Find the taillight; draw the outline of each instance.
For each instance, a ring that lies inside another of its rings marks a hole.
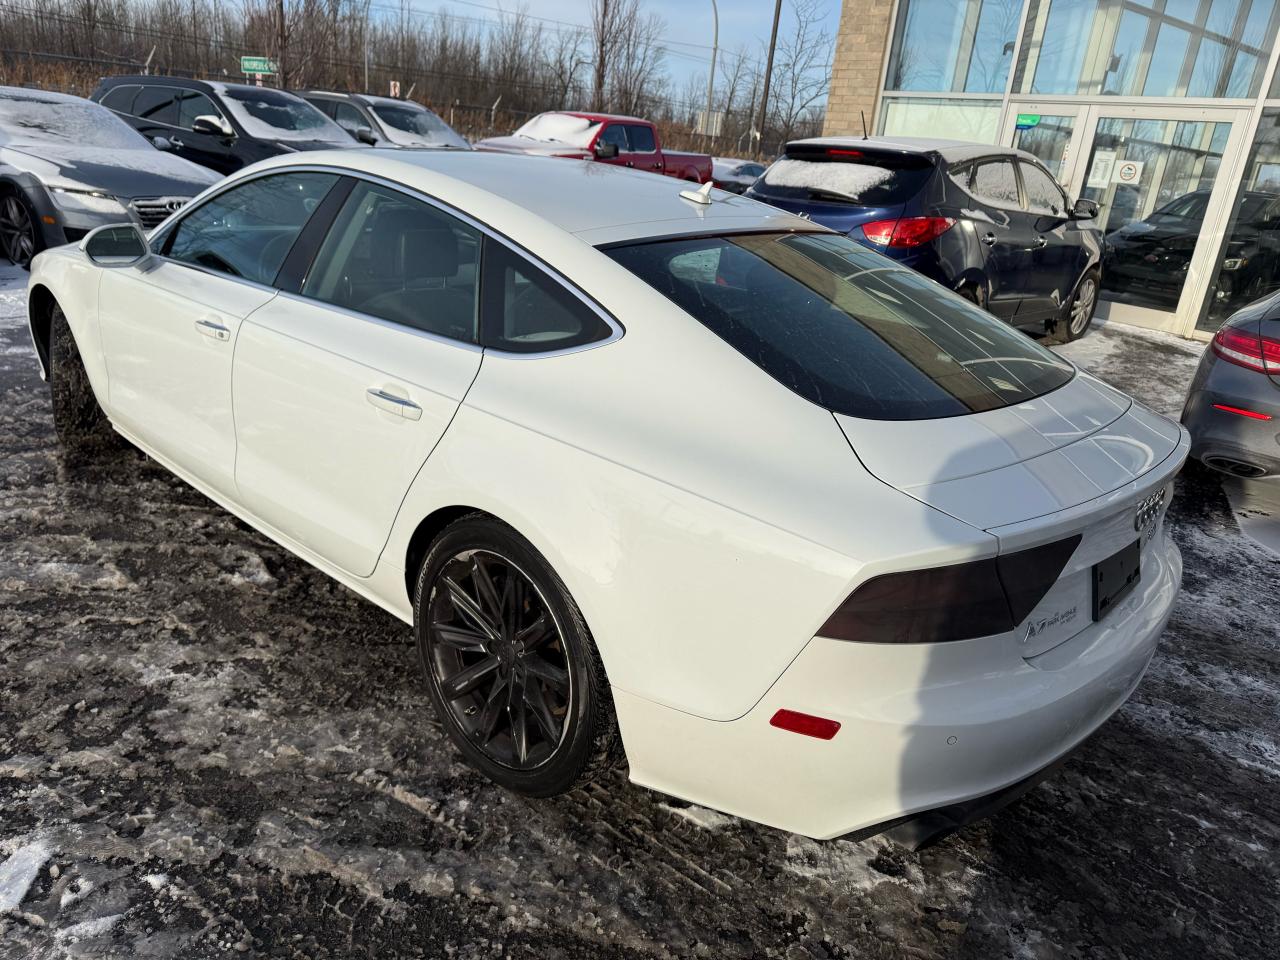
[[[1212,349],[1217,356],[1226,361],[1259,372],[1280,374],[1280,341],[1236,328],[1224,327],[1218,331],[1212,342]]]
[[[948,217],[912,217],[893,220],[882,220],[870,222],[862,226],[863,233],[872,243],[893,248],[911,248],[932,241],[952,227],[956,221]]]
[[[954,565],[888,574],[873,578],[856,589],[818,630],[818,635],[834,639],[878,643],[935,643],[971,639],[1012,631],[1032,612],[1056,581],[1082,538],[1076,536],[990,559]]]

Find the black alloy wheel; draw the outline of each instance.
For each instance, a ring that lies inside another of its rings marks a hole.
[[[28,269],[33,258],[38,251],[39,239],[35,222],[29,206],[19,194],[11,191],[0,195],[0,251],[17,266]]]
[[[451,525],[432,545],[419,576],[415,612],[419,649],[436,712],[456,745],[487,776],[512,790],[545,797],[568,788],[615,753],[616,729],[608,687],[595,646],[566,588],[537,551],[514,531],[489,516],[473,515]]]

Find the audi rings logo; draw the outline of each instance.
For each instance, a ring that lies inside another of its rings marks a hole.
[[[1162,489],[1139,502],[1134,521],[1134,529],[1140,532],[1151,526],[1159,515],[1166,498],[1166,489]]]
[[[175,213],[181,209],[187,202],[187,198],[169,198],[164,201],[165,209],[170,213]]]

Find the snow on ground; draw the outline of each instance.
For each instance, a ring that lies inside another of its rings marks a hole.
[[[0,267],[0,714],[0,960],[103,956],[199,959],[237,955],[346,960],[378,957],[703,958],[1221,958],[1270,957],[1280,931],[1280,712],[1279,558],[1242,535],[1217,475],[1189,469],[1180,479],[1169,522],[1186,558],[1185,588],[1149,673],[1132,701],[1053,777],[1013,807],[917,855],[882,840],[813,842],[632,787],[622,771],[552,801],[508,795],[469,771],[432,721],[407,630],[140,458],[127,456],[90,469],[69,470],[56,455],[46,386],[38,380],[22,314],[24,274]],[[1108,324],[1061,352],[1164,412],[1176,414],[1200,345]]]

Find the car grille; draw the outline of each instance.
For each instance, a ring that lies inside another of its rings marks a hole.
[[[156,197],[152,198],[135,198],[132,202],[133,210],[143,226],[149,228],[156,226],[164,220],[171,214],[179,210],[189,201],[190,197]]]

